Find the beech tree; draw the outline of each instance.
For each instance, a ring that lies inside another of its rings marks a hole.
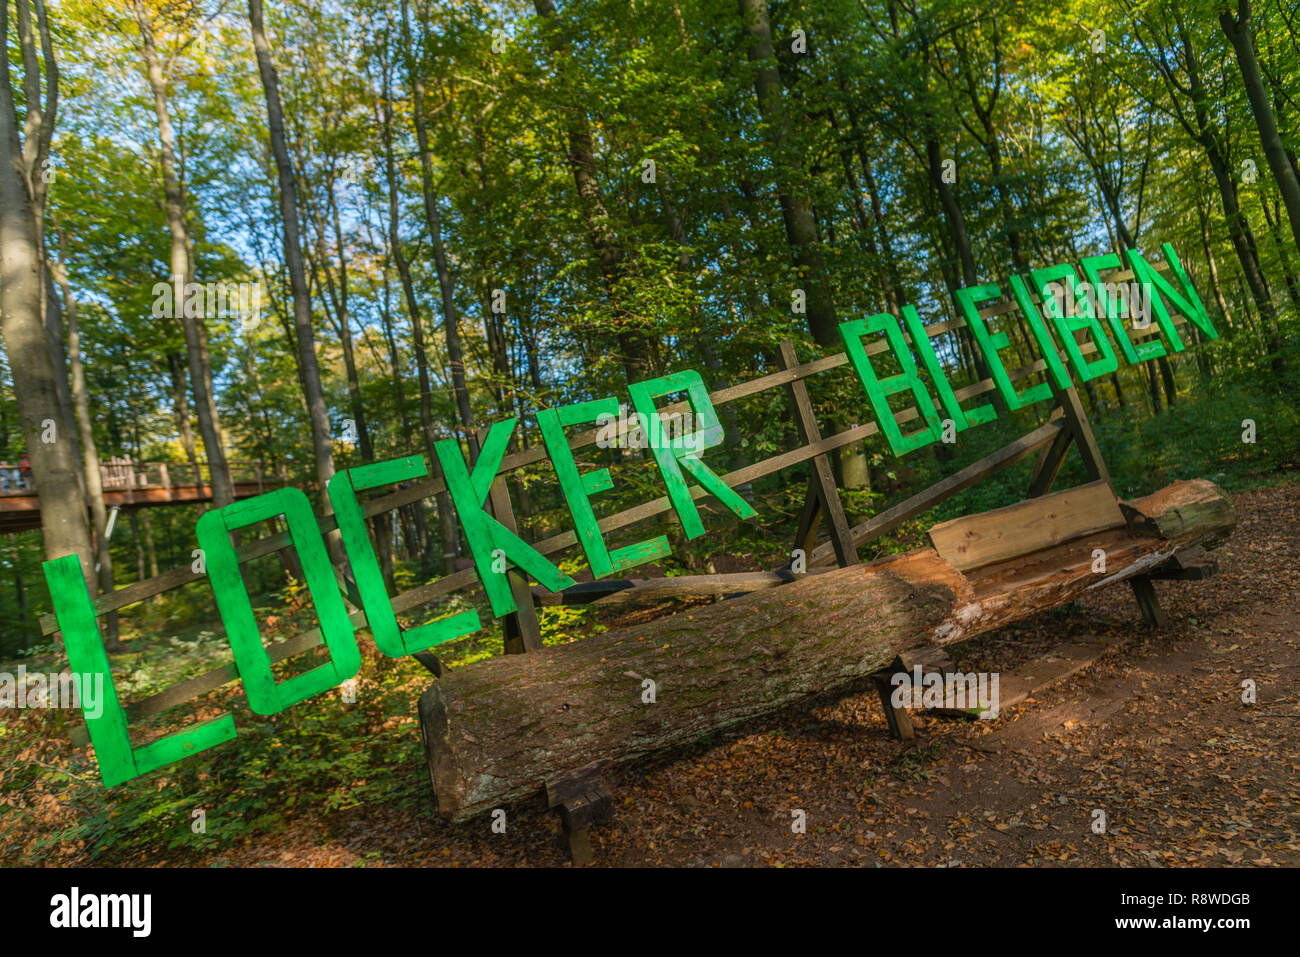
[[[37,185],[47,164],[57,105],[58,75],[44,0],[3,0],[0,4],[0,36],[9,37],[9,12],[13,5],[22,60],[22,86],[25,115],[20,123],[8,42],[0,52],[0,190],[0,317],[22,434],[40,502],[45,555],[48,560],[74,553],[79,555],[87,581],[94,581],[89,525],[77,451],[60,401],[55,363],[47,341],[42,304],[44,293],[43,254],[37,216],[38,201],[43,205],[44,187]]]

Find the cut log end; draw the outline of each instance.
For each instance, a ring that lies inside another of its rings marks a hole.
[[[1223,542],[1235,527],[1235,513],[1229,499],[1215,483],[1204,479],[1177,481],[1150,495],[1120,504],[1132,531],[1158,535],[1180,545],[1198,544],[1206,548],[1212,548]]]

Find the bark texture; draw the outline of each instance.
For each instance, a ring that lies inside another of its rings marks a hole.
[[[933,643],[944,644],[976,635],[1072,600],[1088,589],[1124,580],[1165,562],[1179,549],[1221,540],[1234,525],[1231,505],[1211,482],[1178,482],[1155,495],[1124,505],[1129,524],[963,574],[930,548],[808,577],[793,583],[570,644],[484,661],[444,675],[421,696],[418,712],[439,813],[456,821],[533,793],[558,774],[597,761],[624,762],[779,709],[815,694],[838,690],[888,665],[899,652]],[[1109,574],[1100,576],[1092,570],[1094,547],[1107,549]],[[645,679],[654,681],[655,703],[645,702]]]

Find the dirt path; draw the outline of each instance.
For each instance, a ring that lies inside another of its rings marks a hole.
[[[1144,627],[1129,589],[1120,586],[953,650],[962,669],[1006,672],[1059,642],[1091,635],[1118,635],[1121,646],[1079,674],[991,722],[960,723],[916,715],[918,738],[907,744],[890,740],[875,692],[864,687],[842,699],[798,708],[667,757],[608,775],[618,809],[615,820],[592,830],[599,865],[1071,865],[1300,864],[1300,486],[1283,486],[1234,495],[1239,529],[1217,554],[1223,571],[1209,582],[1156,584],[1171,626],[1158,634]],[[561,864],[558,821],[536,806],[510,810],[505,834],[493,834],[487,818],[460,827],[371,807],[320,822],[322,830],[296,826],[274,843],[213,856],[231,864]],[[1243,680],[1256,682],[1257,704],[1242,704]],[[804,811],[807,833],[793,834],[794,811]]]

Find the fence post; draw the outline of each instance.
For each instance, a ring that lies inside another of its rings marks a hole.
[[[817,525],[823,515],[828,519],[830,537],[838,563],[841,567],[857,564],[859,560],[828,457],[825,453],[820,453],[811,460],[808,496],[801,518],[794,548],[804,549],[806,562],[815,542]],[[801,441],[806,445],[818,442],[822,439],[806,385],[801,378],[789,384]],[[780,344],[778,360],[781,370],[788,370],[799,365],[793,342],[787,339]]]
[[[509,567],[507,577],[516,606],[516,612],[503,616],[505,654],[517,654],[540,649],[542,644],[536,610],[526,574],[516,567]],[[490,514],[510,532],[519,534],[505,478],[498,473],[489,488],[488,503]],[[488,433],[483,429],[477,436],[471,435],[468,441],[472,460],[477,461],[483,437]]]

